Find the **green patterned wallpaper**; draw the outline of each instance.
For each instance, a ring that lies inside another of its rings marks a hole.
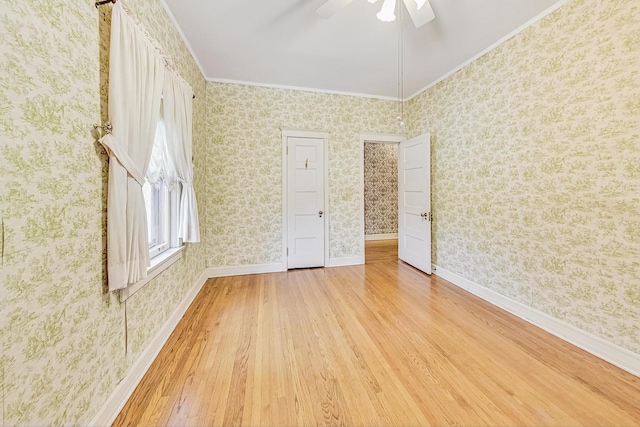
[[[87,424],[104,403],[131,365],[185,295],[204,268],[204,245],[192,245],[185,250],[185,257],[127,301],[129,354],[125,356],[125,304],[120,303],[115,295],[104,292],[104,225],[105,153],[91,135],[92,125],[101,119],[101,72],[107,69],[101,61],[100,37],[105,35],[101,17],[92,0],[1,0],[0,27],[0,171],[0,214],[4,223],[5,246],[0,265],[0,394],[4,397],[0,409],[0,422],[5,425]],[[191,83],[198,98],[195,102],[194,152],[196,157],[196,191],[202,194],[204,179],[205,81],[158,0],[131,0],[126,2],[142,19],[145,26],[173,58],[181,75]],[[204,197],[199,206],[204,212]]]
[[[208,83],[208,160],[206,191],[208,206],[205,218],[210,225],[207,240],[207,267],[280,263],[282,250],[281,209],[282,142],[280,127],[329,132],[329,220],[330,258],[356,257],[361,255],[360,208],[360,150],[359,133],[398,133],[397,103],[392,101],[282,89],[215,83]]]
[[[432,133],[432,186],[435,221],[433,260],[437,265],[630,350],[640,354],[640,3],[635,0],[574,0],[504,44],[412,100],[408,105],[410,134]]]
[[[390,234],[397,234],[398,230],[398,144],[377,143],[365,142],[364,147],[364,209],[365,235]]]
[[[180,73],[194,87],[194,152],[203,244],[188,246],[184,258],[126,301],[129,355],[125,356],[125,305],[103,290],[105,154],[90,134],[92,124],[99,121],[106,86],[100,75],[104,70],[104,25],[92,1],[50,0],[3,0],[0,23],[0,209],[6,237],[0,272],[0,393],[4,398],[0,420],[5,425],[87,424],[206,267],[280,262],[281,148],[280,127],[329,131],[331,257],[360,256],[359,132],[398,133],[395,102],[298,91],[205,82],[159,0],[130,0],[126,3],[173,58]],[[640,140],[640,38],[637,1],[574,1],[408,103],[407,107],[410,134],[432,133],[434,236],[434,261],[441,266],[640,354]]]

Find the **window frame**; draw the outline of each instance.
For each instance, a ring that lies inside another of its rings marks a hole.
[[[170,214],[168,210],[169,190],[163,181],[155,184],[150,184],[151,188],[151,199],[149,202],[151,223],[148,224],[149,242],[149,250],[150,260],[163,252],[169,249],[169,237],[168,228],[171,221]]]
[[[149,201],[151,222],[148,224],[149,242],[149,254],[151,260],[172,248],[176,248],[182,246],[182,239],[178,239],[178,216],[179,212],[178,208],[181,191],[181,184],[177,182],[172,185],[168,185],[163,180],[155,184],[149,184],[151,188],[151,200]]]

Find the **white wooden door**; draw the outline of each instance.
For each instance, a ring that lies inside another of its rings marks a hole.
[[[430,134],[425,134],[418,137],[403,141],[399,145],[398,170],[399,199],[398,234],[398,257],[403,261],[431,275],[431,224],[432,216],[430,210]]]
[[[303,268],[324,266],[325,246],[325,221],[326,217],[324,203],[324,140],[320,138],[310,138],[288,137],[288,223],[287,227],[288,243],[288,268]]]

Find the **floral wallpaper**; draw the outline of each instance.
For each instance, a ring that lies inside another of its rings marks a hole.
[[[408,106],[410,134],[432,133],[432,182],[434,222],[433,260],[437,265],[640,354],[640,71],[640,3],[634,0],[574,0],[488,54],[411,100]]]
[[[398,144],[370,143],[364,143],[364,201],[365,223],[365,235],[384,234],[390,234],[397,233],[398,219]]]
[[[96,11],[93,0],[4,0],[0,20],[0,227],[4,240],[0,261],[0,417],[2,425],[88,424],[206,267],[281,262],[281,128],[329,131],[330,253],[333,258],[360,256],[359,132],[399,133],[396,102],[290,90],[206,82],[159,0],[123,0],[173,59],[178,71],[194,87],[194,163],[203,244],[187,245],[183,258],[123,303],[104,290],[106,156],[91,134],[92,125],[105,119],[108,6]],[[575,0],[408,103],[406,119],[411,136],[431,131],[435,264],[640,354],[640,94],[640,6],[635,0]]]
[[[4,249],[0,257],[0,387],[3,403],[0,407],[0,422],[4,425],[49,425],[88,424],[135,360],[204,269],[204,245],[192,245],[186,249],[185,257],[123,304],[116,294],[107,293],[104,287],[105,209],[106,155],[92,135],[92,125],[101,121],[101,111],[106,87],[103,75],[106,69],[104,13],[109,6],[96,10],[93,1],[52,0],[48,1],[3,0],[0,22],[0,144],[0,218],[4,227]],[[158,0],[131,0],[126,2],[173,58],[179,71],[193,86],[196,94],[194,150],[196,158],[196,191],[202,193],[204,186],[205,81]]]
[[[208,162],[206,192],[208,205],[205,215],[209,232],[207,239],[207,267],[281,263],[282,228],[281,205],[282,180],[282,146],[281,127],[329,132],[329,239],[331,258],[356,257],[361,255],[360,210],[360,147],[359,136],[360,132],[395,133],[400,131],[397,120],[397,103],[383,100],[291,90],[208,82],[207,86],[208,96],[207,132],[208,136]]]

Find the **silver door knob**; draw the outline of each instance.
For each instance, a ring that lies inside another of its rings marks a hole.
[[[428,213],[426,212],[424,212],[420,214],[421,217],[426,218],[428,217]]]
[[[320,218],[321,217],[323,216],[323,212],[321,209],[318,213]]]

